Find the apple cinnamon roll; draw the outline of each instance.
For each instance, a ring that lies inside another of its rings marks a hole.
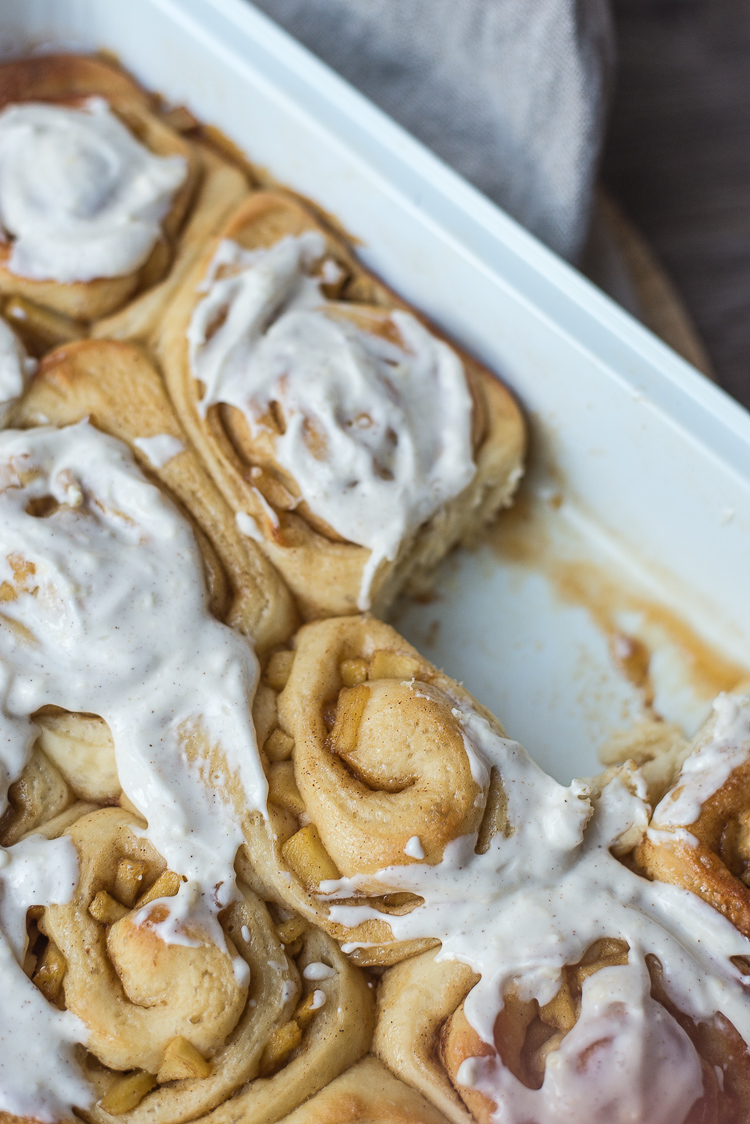
[[[88,1103],[77,1106],[86,1118],[103,1123],[116,1116],[128,1121],[232,1120],[239,1113],[258,1122],[275,1121],[366,1052],[370,1037],[372,998],[360,971],[350,966],[333,941],[301,923],[296,941],[284,944],[285,927],[240,880],[236,897],[215,919],[185,918],[172,909],[181,878],[169,869],[143,832],[143,822],[117,807],[92,812],[67,829],[81,865],[78,883],[70,902],[47,906],[37,918],[31,979],[49,1002],[73,1015],[86,1027],[85,1050],[79,1053],[82,1071],[93,1090]]]
[[[410,863],[439,865],[449,847],[462,837],[489,838],[502,817],[498,790],[457,709],[464,706],[486,714],[461,687],[431,665],[391,627],[371,617],[359,616],[308,623],[295,637],[293,650],[280,650],[271,657],[256,695],[254,715],[269,784],[269,821],[251,826],[248,845],[251,857],[266,886],[274,888],[279,897],[339,939],[357,962],[382,966],[429,947],[430,936],[414,941],[394,940],[390,919],[416,907],[420,897],[391,890],[380,871]],[[371,916],[361,924],[343,925],[333,917],[341,903],[328,897],[333,887],[350,884],[357,889],[344,895],[351,905],[367,903]]]
[[[69,426],[89,417],[98,429],[126,443],[143,471],[179,503],[193,523],[202,552],[214,614],[251,637],[260,651],[285,640],[294,627],[295,615],[291,599],[282,580],[255,543],[242,534],[224,500],[191,447],[172,410],[156,370],[142,352],[128,344],[111,341],[79,341],[49,354],[42,362],[29,392],[11,416],[13,424],[22,426],[47,425]]]
[[[675,781],[654,810],[649,830],[636,851],[638,865],[649,877],[681,886],[698,895],[729,919],[738,930],[750,938],[750,694],[739,692],[721,695],[715,700],[712,714],[696,737]]]
[[[153,321],[169,292],[162,285],[157,296],[153,289],[178,261],[177,278],[204,236],[246,190],[244,177],[214,154],[178,133],[159,110],[159,104],[121,71],[100,59],[73,54],[18,60],[0,66],[0,225],[4,239],[0,249],[0,293],[8,295],[5,311],[37,355],[54,345],[87,334],[89,324],[115,312],[141,292],[153,292],[147,306],[142,306],[138,318],[142,328]],[[223,203],[215,198],[215,177],[228,194]]]
[[[170,394],[180,418],[248,535],[257,540],[287,580],[306,619],[370,608],[381,614],[403,586],[418,583],[451,548],[510,501],[521,472],[525,433],[519,410],[505,389],[481,366],[445,343],[356,262],[346,245],[289,195],[260,191],[247,198],[206,249],[199,264],[170,307],[158,345]]]

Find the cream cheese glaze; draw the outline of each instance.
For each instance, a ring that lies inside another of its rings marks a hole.
[[[30,377],[36,369],[37,361],[26,354],[25,350],[15,334],[5,321],[0,318],[0,428],[6,424],[12,407],[22,394]]]
[[[67,283],[128,274],[144,263],[161,233],[161,223],[187,174],[186,160],[180,156],[157,157],[141,144],[101,98],[89,98],[79,109],[34,102],[12,105],[0,112],[0,225],[13,240],[8,269],[22,277]]]
[[[0,987],[4,1012],[14,1013],[0,1021],[0,1110],[51,1123],[70,1116],[70,1105],[89,1105],[94,1098],[75,1061],[74,1046],[87,1040],[87,1029],[72,1012],[59,1010],[50,1004],[26,975],[21,966],[26,948],[26,912],[29,906],[69,902],[78,880],[78,863],[74,846],[68,838],[52,840],[33,835],[7,849],[0,848]]]
[[[7,430],[0,434],[0,587],[4,592],[0,626],[0,813],[7,803],[7,786],[20,775],[37,734],[32,714],[46,703],[103,716],[112,731],[120,784],[147,822],[144,833],[183,881],[178,896],[161,900],[170,915],[159,933],[166,939],[186,941],[181,924],[189,914],[219,943],[224,941],[214,915],[235,895],[234,858],[243,838],[239,817],[221,794],[225,777],[216,765],[188,761],[187,742],[197,730],[221,753],[227,773],[243,788],[247,807],[265,811],[267,789],[250,715],[258,664],[248,642],[209,615],[201,557],[190,525],[159,489],[144,478],[126,446],[84,422],[62,429]],[[0,1108],[23,1115],[58,1120],[58,1099],[82,1105],[80,1077],[69,1050],[70,1041],[86,1041],[86,1030],[49,1006],[20,970],[26,905],[68,901],[71,889],[70,862],[58,863],[59,877],[42,876],[42,862],[22,895],[12,879],[26,853],[61,856],[66,843],[27,840],[3,852],[0,958],[0,984],[5,1001],[9,989],[19,991],[19,1004],[13,1006],[13,1048],[0,1068]],[[37,1039],[44,1040],[45,1067],[40,1067]]]
[[[465,1015],[484,1042],[492,1044],[495,1019],[509,985],[514,985],[522,999],[548,1003],[559,989],[563,965],[577,963],[595,940],[614,936],[629,944],[628,964],[599,971],[585,983],[579,1023],[547,1057],[545,1081],[539,1091],[526,1088],[495,1056],[466,1060],[458,1076],[496,1102],[495,1124],[566,1124],[585,1119],[586,1124],[680,1124],[701,1092],[701,1066],[692,1044],[671,1016],[650,997],[645,956],[654,954],[662,965],[664,986],[675,1005],[694,1019],[709,1019],[720,1011],[750,1042],[750,1007],[740,973],[729,958],[750,953],[750,944],[725,918],[687,890],[642,879],[614,858],[609,849],[635,824],[645,831],[649,811],[642,795],[633,794],[617,776],[595,801],[583,781],[565,788],[541,771],[518,744],[500,737],[479,714],[458,703],[454,711],[476,755],[499,770],[506,796],[509,834],[496,833],[484,855],[475,852],[477,835],[463,836],[447,846],[441,863],[394,866],[376,875],[384,892],[409,891],[425,901],[405,916],[387,916],[396,940],[437,937],[443,942],[439,958],[464,961],[482,977],[465,1002]],[[363,885],[356,877],[320,884],[334,921],[350,925],[382,916],[370,905],[336,904],[336,898],[351,898]],[[594,1042],[602,1043],[592,1056],[584,1051]]]
[[[277,461],[293,476],[308,507],[344,538],[372,551],[362,581],[358,607],[368,609],[370,584],[382,559],[393,559],[403,538],[467,486],[475,472],[471,441],[471,399],[460,358],[410,314],[395,310],[389,318],[402,342],[391,342],[346,318],[353,307],[325,301],[320,286],[326,263],[319,278],[311,275],[325,253],[325,239],[315,231],[286,237],[267,250],[247,251],[227,239],[220,244],[201,288],[205,293],[193,312],[188,331],[190,370],[205,388],[199,407],[203,416],[212,404],[227,403],[239,408],[256,436],[272,401],[281,405],[287,429],[275,439]]]
[[[670,792],[661,801],[654,812],[653,821],[660,828],[677,828],[695,823],[699,816],[704,802],[720,789],[728,779],[733,770],[746,760],[750,751],[750,695],[721,694],[713,703],[714,723],[709,735],[685,760],[678,779]]]
[[[162,468],[184,450],[184,445],[179,439],[169,434],[160,434],[150,437],[135,438],[133,443],[146,457],[154,468]]]

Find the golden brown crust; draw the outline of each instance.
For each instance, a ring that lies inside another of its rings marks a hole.
[[[68,345],[49,354],[43,361],[25,398],[16,407],[12,424],[24,427],[41,424],[68,425],[89,417],[94,425],[126,443],[147,475],[157,479],[193,520],[206,561],[216,614],[254,639],[260,651],[285,640],[295,626],[295,612],[284,582],[252,541],[238,531],[234,517],[192,449],[172,410],[156,370],[140,349],[122,342],[87,340]],[[160,468],[153,466],[134,443],[136,438],[167,434],[182,442],[184,450]]]
[[[289,1116],[284,1118],[279,1124],[447,1124],[445,1117],[415,1090],[397,1079],[375,1058],[367,1057],[338,1078]]]
[[[336,535],[300,503],[297,486],[274,460],[272,451],[253,442],[242,414],[232,406],[211,406],[204,422],[198,412],[200,388],[190,371],[185,333],[197,301],[196,286],[205,274],[220,239],[231,239],[246,249],[266,248],[287,235],[315,229],[325,236],[328,254],[342,267],[342,279],[337,285],[336,300],[351,305],[352,312],[407,307],[358,263],[342,239],[320,224],[307,209],[286,193],[264,191],[249,196],[207,248],[168,311],[157,347],[175,409],[233,509],[251,514],[262,532],[264,549],[284,575],[306,619],[354,612],[369,551]],[[423,580],[448,550],[510,501],[518,479],[525,446],[525,430],[519,410],[509,393],[487,370],[460,351],[477,408],[475,412],[477,474],[466,489],[403,541],[394,562],[382,562],[372,584],[373,611],[381,616],[403,586]]]
[[[18,60],[0,66],[0,109],[11,103],[43,101],[72,106],[93,95],[105,97],[111,108],[137,138],[154,153],[163,156],[179,155],[186,160],[188,171],[185,181],[175,194],[169,211],[162,223],[163,237],[156,243],[144,265],[122,276],[67,283],[21,277],[6,267],[12,247],[8,244],[0,245],[0,293],[22,297],[80,323],[80,334],[85,334],[85,325],[118,309],[137,292],[156,284],[170,267],[179,233],[192,202],[202,173],[201,161],[190,143],[157,117],[150,105],[151,99],[123,72],[99,59],[78,55],[62,55]]]

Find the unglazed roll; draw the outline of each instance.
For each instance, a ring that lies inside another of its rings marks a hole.
[[[10,297],[5,310],[38,355],[54,344],[85,334],[89,324],[122,308],[138,294],[149,291],[149,300],[130,316],[131,335],[146,332],[154,323],[171,291],[169,284],[155,287],[169,272],[172,284],[178,282],[202,241],[247,188],[243,175],[201,144],[180,135],[160,113],[160,105],[119,69],[99,59],[74,54],[14,61],[0,67],[0,217],[6,241],[0,257],[0,291]]]
[[[355,261],[348,247],[287,194],[259,192],[247,198],[213,241],[170,307],[158,346],[175,409],[248,535],[256,539],[285,576],[306,618],[371,608],[381,614],[402,587],[423,578],[449,549],[510,502],[520,475],[525,439],[520,411],[506,390],[479,364],[448,346]]]
[[[144,471],[180,503],[194,523],[203,553],[212,600],[215,614],[251,637],[261,651],[286,639],[294,627],[295,614],[289,593],[277,572],[256,545],[240,532],[231,512],[189,443],[171,408],[156,370],[140,350],[125,343],[103,341],[80,341],[52,352],[42,362],[29,392],[11,416],[13,424],[25,427],[42,424],[69,425],[91,417],[98,428],[126,443]]]
[[[649,877],[681,886],[698,895],[726,916],[738,930],[750,938],[750,693],[741,691],[743,684],[737,692],[719,696],[714,704],[713,713],[697,736],[673,785],[654,810],[649,831],[635,852],[639,866]]]
[[[412,910],[420,899],[408,893],[390,893],[379,871],[412,863],[440,864],[450,844],[480,832],[485,843],[502,817],[497,788],[474,746],[457,707],[487,715],[464,689],[437,670],[389,626],[366,615],[317,622],[304,626],[294,640],[294,650],[273,655],[255,700],[256,726],[267,764],[271,830],[256,820],[249,839],[250,854],[259,872],[285,900],[344,942],[362,944],[352,953],[359,963],[384,965],[426,948],[430,940],[394,942],[388,916]],[[352,929],[335,921],[328,893],[349,882],[359,901],[377,908],[377,915]],[[499,736],[500,724],[487,716]]]

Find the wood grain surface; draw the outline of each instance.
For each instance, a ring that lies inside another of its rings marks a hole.
[[[705,345],[718,382],[750,408],[750,0],[615,0],[619,67],[603,164],[603,180],[626,214],[643,233],[681,295]]]

